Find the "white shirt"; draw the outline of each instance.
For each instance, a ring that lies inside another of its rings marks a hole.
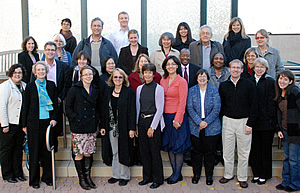
[[[109,39],[113,45],[118,55],[119,55],[120,51],[122,47],[125,47],[129,45],[128,36],[129,27],[128,30],[124,32],[122,29],[120,29],[117,31],[113,32],[109,35]]]
[[[201,118],[204,119],[205,117],[205,112],[204,107],[205,97],[206,89],[205,91],[201,91],[201,89],[200,89],[201,103]]]
[[[189,78],[189,64],[188,64],[185,66],[182,64],[181,63],[182,73],[182,77],[184,78],[185,67],[186,67],[187,74],[188,76],[188,80]]]
[[[52,66],[49,65],[46,59],[45,58],[45,62],[49,67],[49,71],[47,75],[47,80],[52,81],[56,84],[54,85],[57,85],[57,81],[56,76],[57,76],[56,71],[56,65],[57,67],[56,62],[54,59]]]

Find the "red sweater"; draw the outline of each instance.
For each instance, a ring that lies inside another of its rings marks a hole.
[[[128,77],[129,83],[130,83],[129,87],[133,89],[135,92],[136,94],[137,87],[145,83],[143,82],[142,82],[139,76],[138,72],[133,72],[135,73],[131,73]],[[154,76],[154,78],[153,78],[155,82],[159,84],[162,77],[161,76],[159,73],[155,73]]]

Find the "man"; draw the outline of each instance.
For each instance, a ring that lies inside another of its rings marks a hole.
[[[110,34],[109,39],[112,43],[117,52],[118,56],[120,53],[121,48],[129,45],[128,36],[129,26],[128,28],[129,17],[128,13],[123,11],[118,14],[118,21],[120,24],[120,29]]]
[[[248,186],[247,180],[248,176],[248,160],[251,146],[252,132],[252,128],[254,125],[257,110],[255,85],[251,81],[241,78],[241,74],[243,70],[243,64],[240,60],[236,59],[229,63],[229,69],[231,76],[228,80],[220,84],[219,90],[221,98],[221,114],[223,117],[223,127],[222,134],[223,148],[224,168],[225,166],[224,176],[218,181],[221,183],[226,183],[234,178],[234,160],[235,144],[237,140],[238,155],[237,176],[241,188],[247,188]]]
[[[77,43],[76,39],[72,34],[71,30],[70,30],[72,25],[71,20],[68,18],[66,18],[61,21],[61,25],[62,29],[60,31],[60,35],[61,33],[64,37],[66,41],[66,46],[64,47],[66,51],[70,52],[72,56],[74,50],[77,45]]]
[[[101,35],[103,28],[104,23],[98,16],[91,21],[91,28],[92,34],[87,38],[86,38],[79,42],[79,43],[75,49],[72,58],[72,66],[76,66],[76,57],[78,53],[82,50],[85,50],[91,57],[91,66],[95,67],[98,71],[101,76],[102,72],[101,68],[105,65],[104,61],[110,57],[111,57],[116,61],[118,61],[118,57],[116,51],[111,42],[107,39],[101,36]]]
[[[213,33],[212,28],[208,25],[204,25],[200,27],[200,39],[199,41],[195,41],[190,44],[189,49],[191,53],[191,57],[190,62],[201,67],[202,68],[208,70],[210,66],[210,62],[212,58],[213,55],[218,52],[223,52],[223,47],[220,43],[216,41],[212,41],[211,38],[213,37]]]

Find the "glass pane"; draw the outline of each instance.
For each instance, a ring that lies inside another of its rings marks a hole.
[[[213,38],[211,39],[218,41],[222,44],[223,42],[224,35],[227,33],[229,24],[231,19],[231,0],[210,0],[208,1],[207,2],[207,24],[211,26],[213,29]]]
[[[187,22],[191,29],[192,33],[192,37],[197,40],[199,39],[200,17],[200,0],[191,0],[183,4],[183,0],[166,0],[162,1],[158,0],[148,0],[148,4],[147,6],[148,10],[147,31],[147,41],[149,52],[149,54],[156,49],[160,48],[158,44],[159,39],[161,34],[165,32],[171,32],[175,37],[178,24],[181,22]]]
[[[1,21],[0,40],[1,44],[0,45],[0,52],[4,51],[21,49],[22,37],[22,26],[21,5],[21,0],[1,0],[0,3],[0,15]]]
[[[65,18],[69,18],[72,23],[71,31],[73,35],[77,39],[77,43],[81,38],[81,17],[80,0],[75,0],[53,1],[29,0],[28,9],[29,7],[29,34],[35,38],[39,46],[39,50],[43,50],[44,44],[48,41],[52,41],[53,35],[60,32],[61,26],[61,20]]]

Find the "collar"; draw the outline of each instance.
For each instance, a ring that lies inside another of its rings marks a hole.
[[[55,58],[52,65],[51,65],[48,63],[46,59],[45,58],[45,62],[51,69],[51,67],[55,67],[56,65],[56,61]]]
[[[235,83],[232,79],[230,75],[230,81],[236,86],[239,81],[241,78],[241,76]]]
[[[188,70],[189,68],[189,62],[185,67],[185,64],[184,66],[181,62],[181,68],[184,69],[186,67]]]
[[[90,41],[89,39],[90,43],[95,42],[102,42],[102,35],[98,41],[97,41],[93,39],[92,34],[90,37]]]

